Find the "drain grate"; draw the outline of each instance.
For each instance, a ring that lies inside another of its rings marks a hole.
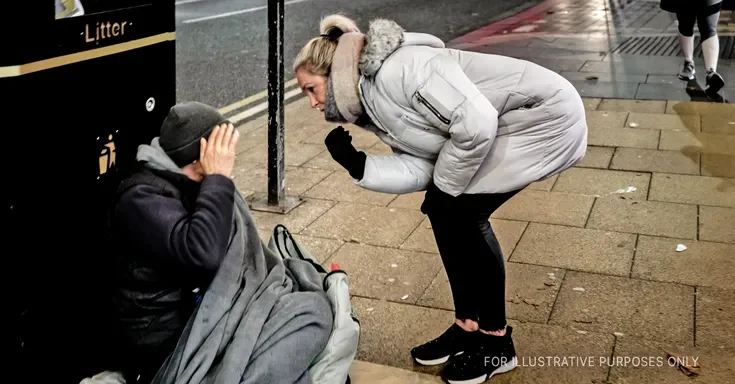
[[[649,36],[645,37],[633,37],[629,38],[613,49],[611,53],[638,55],[647,56],[683,56],[679,44],[678,36]],[[720,59],[735,59],[735,36],[719,36],[720,44]],[[695,36],[695,42],[694,57],[702,58],[701,40],[699,36]]]

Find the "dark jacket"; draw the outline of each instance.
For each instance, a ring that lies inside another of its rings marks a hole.
[[[230,178],[220,175],[206,176],[201,183],[194,182],[184,175],[141,167],[129,177],[122,181],[117,192],[117,201],[111,212],[109,225],[117,261],[114,302],[127,356],[134,357],[128,364],[139,373],[153,374],[174,348],[183,329],[195,309],[197,292],[205,291],[226,252],[232,230],[235,186]]]

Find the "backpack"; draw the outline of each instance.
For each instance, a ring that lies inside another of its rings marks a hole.
[[[295,240],[286,227],[280,224],[275,227],[267,246],[283,258],[295,258],[308,261],[314,266],[323,278],[323,287],[332,306],[334,314],[333,328],[327,344],[324,349],[316,358],[309,369],[309,374],[313,383],[326,384],[350,384],[349,370],[356,356],[360,333],[360,322],[354,315],[351,305],[348,281],[346,272],[339,269],[327,272],[305,248]]]

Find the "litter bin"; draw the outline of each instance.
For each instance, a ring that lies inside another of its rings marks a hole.
[[[41,0],[5,2],[0,29],[0,90],[2,94],[3,161],[2,216],[4,259],[11,264],[7,266],[6,313],[12,313],[12,335],[16,346],[12,359],[6,366],[18,372],[19,382],[42,382],[75,383],[114,360],[115,342],[110,328],[106,287],[111,281],[112,254],[105,240],[104,213],[119,178],[134,164],[137,147],[155,136],[168,110],[175,102],[175,12],[173,0]]]

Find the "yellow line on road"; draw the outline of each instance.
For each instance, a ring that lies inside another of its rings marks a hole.
[[[268,102],[264,102],[235,115],[228,119],[232,124],[236,125],[242,121],[259,113],[266,110],[268,107]],[[285,93],[284,96],[284,102],[302,93],[302,91],[297,88]]]
[[[267,96],[268,92],[269,91],[265,90],[258,93],[236,102],[232,104],[226,106],[219,109],[219,111],[223,116],[233,111],[249,104],[255,101]],[[284,89],[291,87],[297,83],[297,79],[292,79],[284,84]]]

